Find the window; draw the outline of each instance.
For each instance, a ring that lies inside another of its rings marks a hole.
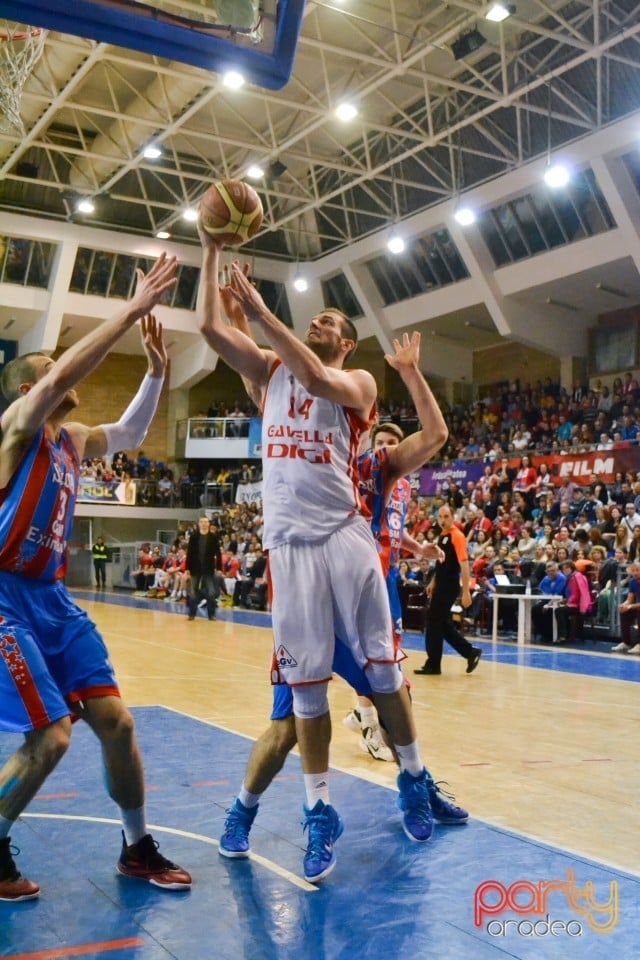
[[[469,273],[448,231],[442,228],[427,236],[416,239],[402,255],[383,254],[367,262],[366,266],[371,274],[377,289],[385,305],[399,302],[419,295],[437,287],[445,286],[467,278]]]
[[[479,229],[496,267],[525,259],[532,256],[612,229],[617,225],[590,168],[575,174],[565,189],[553,190],[542,184],[530,193],[487,210],[478,220]]]

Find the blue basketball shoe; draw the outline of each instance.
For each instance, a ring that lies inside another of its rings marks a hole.
[[[447,781],[443,781],[435,782],[427,771],[426,774],[427,786],[432,814],[435,821],[444,824],[460,824],[465,823],[469,820],[469,815],[467,811],[453,803],[454,797],[453,795],[441,789],[441,784]]]
[[[303,831],[308,830],[308,844],[304,859],[304,879],[311,883],[316,883],[324,879],[335,868],[336,860],[334,849],[334,844],[343,832],[344,826],[343,821],[332,806],[318,800],[311,811],[304,805],[305,820],[303,822]]]
[[[246,808],[236,797],[231,808],[226,812],[227,816],[224,823],[224,830],[219,843],[219,854],[229,858],[245,858],[250,856],[251,850],[249,840],[249,833],[258,810],[258,805],[252,808]]]
[[[414,777],[407,771],[403,771],[398,775],[397,782],[399,792],[398,805],[403,812],[403,829],[409,839],[416,842],[425,842],[429,840],[433,831],[433,819],[429,794],[429,781],[433,782],[424,768],[419,777]]]

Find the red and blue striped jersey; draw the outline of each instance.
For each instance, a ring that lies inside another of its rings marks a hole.
[[[389,471],[389,460],[386,448],[375,451],[371,450],[361,455],[358,462],[360,482],[360,493],[371,514],[371,527],[381,560],[384,575],[387,576],[390,565],[397,563],[400,549],[411,492],[410,482],[404,478],[398,480],[390,494],[388,501],[386,495]]]
[[[67,548],[72,524],[79,475],[79,461],[68,432],[63,429],[57,442],[47,439],[43,426],[33,438],[11,480],[0,493],[0,569],[35,579],[49,582],[63,578],[66,572]]]

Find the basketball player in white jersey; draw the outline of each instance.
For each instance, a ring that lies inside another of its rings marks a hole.
[[[257,323],[273,350],[263,350],[241,332],[223,323],[219,292],[220,246],[201,230],[203,257],[199,303],[201,332],[211,347],[253,387],[264,391],[262,439],[263,471],[264,546],[268,549],[273,593],[272,614],[275,644],[274,673],[292,687],[296,732],[304,774],[307,804],[304,809],[308,841],[303,873],[309,882],[320,882],[335,866],[334,844],[342,832],[343,823],[329,801],[328,776],[331,727],[327,690],[331,678],[336,635],[346,638],[350,654],[366,671],[381,716],[396,751],[401,769],[398,779],[404,831],[416,843],[429,840],[433,827],[425,769],[420,756],[408,693],[397,668],[385,582],[372,535],[358,491],[356,460],[360,436],[370,426],[375,409],[376,385],[373,376],[364,370],[343,371],[343,364],[356,347],[357,334],[352,323],[337,310],[327,309],[312,319],[304,344],[274,316],[236,263],[231,268],[231,293],[249,321]]]

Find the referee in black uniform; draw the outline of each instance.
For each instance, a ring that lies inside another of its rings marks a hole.
[[[469,580],[469,567],[466,538],[460,529],[453,524],[453,515],[449,506],[445,505],[438,510],[438,521],[441,531],[437,542],[446,555],[444,561],[436,563],[435,574],[430,588],[431,594],[425,636],[427,658],[423,666],[413,671],[419,675],[440,675],[444,639],[467,661],[467,673],[471,673],[477,666],[483,651],[471,645],[462,635],[453,622],[451,608],[457,600],[460,588],[460,580],[462,576],[462,606],[467,609],[471,604]]]

